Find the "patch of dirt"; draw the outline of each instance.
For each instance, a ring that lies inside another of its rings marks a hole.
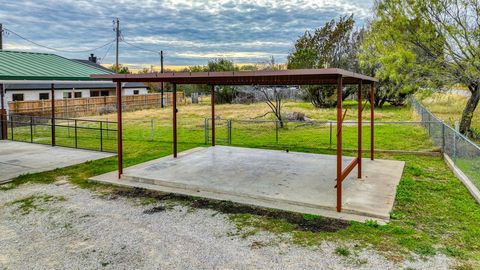
[[[321,232],[335,232],[349,227],[351,222],[324,217],[320,217],[316,219],[305,219],[303,214],[246,205],[244,205],[228,201],[220,201],[201,198],[196,198],[188,196],[148,190],[140,188],[130,188],[128,189],[116,189],[112,192],[115,195],[132,198],[136,198],[147,197],[157,199],[158,201],[167,200],[174,200],[181,201],[194,208],[214,210],[226,214],[250,214],[277,219],[284,219],[295,226],[295,229],[300,231]]]
[[[259,249],[267,246],[267,244],[263,242],[259,241],[253,241],[250,246],[251,249]]]
[[[139,198],[144,197],[153,198],[159,200],[164,200],[172,198],[174,195],[170,193],[165,193],[157,191],[153,191],[141,188],[137,188],[135,187],[133,188],[117,188],[112,191],[112,195],[115,195],[130,198]]]
[[[156,206],[151,208],[150,208],[143,211],[144,214],[148,214],[150,215],[158,212],[162,212],[166,210],[166,208],[161,206]]]
[[[349,227],[350,223],[347,221],[340,220],[322,217],[312,220],[306,220],[303,214],[291,212],[270,209],[238,204],[227,201],[218,201],[203,199],[196,199],[191,205],[192,207],[213,209],[226,214],[252,214],[277,219],[284,219],[295,226],[297,230],[303,231],[320,232],[335,232]]]

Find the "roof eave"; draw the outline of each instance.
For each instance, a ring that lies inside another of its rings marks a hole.
[[[213,83],[234,85],[253,84],[260,82],[263,84],[288,84],[292,85],[311,84],[328,84],[335,83],[338,76],[344,77],[346,84],[355,84],[361,81],[368,84],[377,82],[379,81],[375,78],[341,69],[333,68],[327,69],[304,69],[292,70],[270,71],[240,71],[218,72],[180,72],[139,74],[113,74],[103,75],[95,74],[91,75],[92,78],[109,79],[113,81],[128,82],[167,82],[183,84],[209,84]]]

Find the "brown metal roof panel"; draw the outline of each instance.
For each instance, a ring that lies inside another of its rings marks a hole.
[[[299,84],[310,82],[310,84],[317,80],[325,79],[329,80],[339,75],[343,76],[350,83],[358,82],[358,80],[362,80],[366,82],[377,82],[377,79],[364,75],[340,69],[331,68],[329,69],[307,69],[291,70],[269,71],[252,71],[220,72],[179,72],[161,73],[139,74],[124,74],[102,75],[92,75],[93,78],[110,79],[120,81],[132,81],[136,80],[155,81],[162,81],[176,83],[205,84],[212,83],[219,83],[220,79],[229,78],[229,84],[257,83],[268,84],[274,84],[279,81],[286,83],[293,80]]]

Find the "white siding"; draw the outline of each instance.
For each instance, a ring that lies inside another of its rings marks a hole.
[[[13,94],[24,94],[24,101],[34,100],[38,100],[39,98],[39,93],[43,93],[48,92],[49,94],[49,91],[11,91],[7,89],[6,93],[5,94],[5,100],[7,104],[14,99],[12,98]]]
[[[12,95],[17,93],[24,94],[24,101],[39,100],[39,93],[49,93],[50,95],[50,90],[11,90],[7,89],[6,91],[5,100],[8,105],[8,101],[12,101]],[[55,92],[55,99],[62,99],[65,92],[72,92],[72,99],[74,96],[74,92],[82,92],[82,98],[90,97],[90,89],[72,90],[60,90],[58,88]],[[124,88],[122,92],[123,95],[133,95],[135,90],[139,90],[139,95],[143,95],[148,93],[147,88]],[[113,96],[115,95],[115,90],[109,90],[109,94]]]
[[[124,90],[122,91],[122,95],[128,96],[130,95],[134,95],[134,90],[138,90],[139,91],[139,95],[143,95],[148,93],[148,92],[147,88],[126,88],[121,90]]]
[[[82,94],[82,98],[86,97],[90,97],[90,90],[86,89],[81,89],[83,90],[55,90],[55,99],[63,99],[64,97],[64,93],[66,93],[70,92],[72,97],[73,99],[74,97],[74,93],[77,92],[81,92]]]
[[[50,99],[50,90],[9,90],[7,89],[5,97],[6,98],[6,102],[12,101],[12,98],[13,94],[24,94],[24,101],[40,100],[39,99],[39,94],[42,93],[48,93]],[[90,97],[90,90],[87,90],[83,89],[81,90],[55,90],[55,99],[63,99],[63,94],[66,92],[70,92],[72,93],[72,97],[74,97],[74,92],[80,92],[82,93],[82,97]]]

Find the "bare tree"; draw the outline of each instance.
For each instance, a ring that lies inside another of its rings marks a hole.
[[[271,111],[266,114],[273,113],[276,119],[279,123],[281,128],[285,127],[284,126],[284,120],[282,114],[282,107],[283,105],[282,100],[284,96],[284,95],[283,91],[275,86],[276,87],[270,88],[272,87],[262,87],[258,88],[258,92],[259,90],[263,95],[265,99],[266,104],[269,106],[270,110]]]
[[[282,105],[283,105],[282,101],[285,95],[283,90],[276,87],[278,86],[271,87],[261,87],[258,89],[263,95],[265,99],[266,104],[270,107],[270,113],[273,113],[276,119],[279,123],[281,128],[285,127],[284,126],[284,121],[282,115]],[[275,59],[272,55],[265,63],[264,70],[268,70],[272,71],[281,69],[280,65],[276,64]]]

